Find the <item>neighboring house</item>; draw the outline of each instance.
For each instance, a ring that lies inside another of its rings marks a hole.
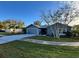
[[[5,32],[7,32],[12,33],[10,32],[18,33],[22,33],[24,31],[21,29],[6,29]]]
[[[56,23],[47,27],[47,35],[53,35],[58,36],[65,35],[65,33],[63,32],[71,31],[71,27],[64,24],[58,23]]]
[[[26,27],[27,29],[27,34],[32,34],[41,35],[42,33],[42,35],[46,34],[46,30],[47,31],[45,26],[37,26],[32,24]]]

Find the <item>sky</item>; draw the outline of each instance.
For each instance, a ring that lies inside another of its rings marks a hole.
[[[0,20],[3,21],[1,20],[11,19],[15,19],[21,21],[22,21],[26,24],[24,25],[30,25],[31,24],[36,20],[40,20],[41,11],[45,11],[52,10],[54,11],[55,10],[61,6],[59,2],[55,1],[46,1],[48,2],[44,1],[3,1],[5,2],[1,1],[0,2]]]

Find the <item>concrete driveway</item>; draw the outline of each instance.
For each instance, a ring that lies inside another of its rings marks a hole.
[[[43,44],[51,45],[62,46],[79,46],[79,42],[60,42],[48,41],[41,40],[33,39],[24,39],[21,41],[33,42],[31,43]]]
[[[20,40],[25,37],[37,36],[33,34],[22,34],[20,35],[16,35],[6,36],[0,37],[0,44],[8,43],[9,42],[17,40]]]

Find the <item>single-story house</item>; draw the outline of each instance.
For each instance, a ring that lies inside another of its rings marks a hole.
[[[47,31],[47,27],[45,26],[37,26],[33,24],[30,25],[25,28],[27,28],[27,32],[26,30],[27,34],[33,34],[40,35],[43,34],[41,35],[47,34],[46,31]]]
[[[46,26],[37,26],[33,24],[32,24],[28,26],[27,27],[27,34],[31,34],[42,35],[57,35],[55,36],[60,35],[65,35],[64,32],[71,31],[71,27],[64,24],[59,23],[55,23],[55,24],[48,26],[44,25]]]
[[[64,31],[65,32],[70,32],[71,30],[71,26],[65,25],[66,24],[56,23],[47,27],[47,35],[53,35],[58,36],[65,35]]]

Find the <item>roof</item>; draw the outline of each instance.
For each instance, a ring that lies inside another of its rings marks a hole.
[[[39,26],[32,24],[29,25],[25,28],[31,27],[29,26],[33,26],[37,28],[46,28],[50,26],[53,26],[57,24],[66,26],[70,27],[72,27],[65,24],[59,23],[55,23],[53,24],[48,26],[46,25]]]
[[[39,28],[41,27],[33,24],[31,24],[26,27],[27,28],[31,26],[33,26],[37,28]]]
[[[38,26],[33,24],[30,24],[30,25],[25,28],[27,28],[31,26],[33,26],[37,28],[47,28],[47,25]]]
[[[56,22],[58,23],[55,23],[51,25],[50,26],[53,26],[57,24],[66,26],[70,27],[72,27],[65,24],[60,23]],[[49,26],[48,26],[48,27],[49,27]]]

